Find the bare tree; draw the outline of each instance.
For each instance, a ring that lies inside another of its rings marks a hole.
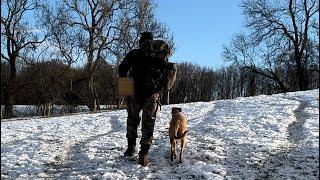
[[[277,73],[284,64],[284,60],[287,56],[286,46],[273,39],[271,40],[266,40],[258,46],[251,42],[250,38],[243,34],[239,34],[234,37],[229,47],[225,46],[224,45],[223,56],[225,60],[233,62],[241,71],[248,71],[247,74],[254,73],[259,75],[264,76],[277,83],[279,88],[283,92],[289,91],[284,79],[281,78],[279,73]],[[254,83],[254,78],[251,74],[251,83]],[[252,88],[255,84],[251,84]],[[250,94],[254,94],[253,92]],[[253,89],[250,90],[253,91]]]
[[[301,1],[289,0],[282,1],[276,0],[271,1],[261,0],[244,0],[241,6],[244,10],[244,13],[246,17],[247,27],[252,30],[252,34],[250,36],[254,41],[255,44],[259,44],[269,39],[271,39],[277,42],[285,43],[287,47],[286,49],[289,54],[285,60],[295,64],[295,74],[299,90],[305,90],[308,88],[307,73],[307,64],[309,63],[308,42],[313,40],[318,41],[314,32],[312,29],[316,29],[319,30],[319,4],[317,0],[305,0]]]
[[[31,52],[35,52],[37,46],[41,44],[46,38],[46,36],[42,37],[44,33],[39,33],[38,29],[36,29],[35,23],[31,23],[30,16],[28,19],[27,14],[37,9],[39,5],[36,1],[30,0],[5,0],[1,2],[1,58],[9,63],[10,67],[10,75],[8,83],[5,92],[5,96],[4,100],[5,108],[4,117],[8,118],[12,117],[12,111],[14,100],[16,86],[17,68],[17,61],[23,60],[27,61],[31,59],[27,55]]]
[[[319,68],[319,63],[315,60],[319,53],[318,46],[319,42],[318,38],[319,34],[319,17],[317,12],[319,12],[319,5],[314,0],[294,1],[290,0],[282,1],[272,0],[274,1],[256,0],[244,0],[241,6],[244,10],[247,22],[246,26],[251,33],[247,35],[241,33],[235,36],[230,45],[224,47],[223,55],[225,59],[234,62],[238,67],[269,79],[278,84],[275,88],[283,92],[294,90],[305,90],[311,87],[312,76],[314,76]]]
[[[77,57],[72,52],[73,48],[84,54],[85,66],[85,72],[82,77],[73,81],[73,86],[76,90],[78,86],[85,87],[82,96],[89,109],[93,112],[97,111],[97,106],[99,99],[96,91],[95,82],[95,77],[96,71],[100,63],[103,59],[107,59],[106,55],[107,55],[106,51],[111,48],[114,41],[118,39],[119,33],[119,24],[122,13],[128,6],[129,1],[119,0],[104,1],[96,0],[81,0],[77,1],[71,0],[63,0],[63,3],[58,8],[53,23],[49,20],[50,16],[47,17],[47,23],[49,23],[50,30],[54,35],[55,44],[59,47],[61,54],[71,61],[71,60],[75,61]],[[70,43],[64,38],[64,34],[60,34],[59,29],[65,30],[64,32],[74,38],[75,44]],[[69,46],[67,50],[63,45],[67,42]]]

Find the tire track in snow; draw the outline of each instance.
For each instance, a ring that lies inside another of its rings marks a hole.
[[[119,119],[124,117],[121,115],[114,114],[104,114],[97,116],[100,118],[106,118],[106,117],[110,119],[108,124],[99,124],[102,126],[110,126],[106,132],[99,134],[94,133],[90,136],[84,139],[80,139],[75,142],[68,149],[67,153],[66,158],[59,159],[59,154],[57,157],[56,161],[52,163],[46,164],[45,171],[47,177],[52,178],[67,179],[73,177],[73,178],[80,177],[87,177],[91,179],[102,179],[105,172],[101,169],[110,165],[109,162],[115,162],[123,151],[123,147],[118,144],[124,144],[122,143],[112,144],[112,138],[117,137],[119,138],[119,142],[122,142],[121,139],[125,130],[124,123]],[[113,157],[111,152],[116,152]],[[88,123],[88,127],[93,124]],[[97,119],[93,119],[96,120],[100,121]]]
[[[302,140],[305,139],[305,135],[303,126],[306,121],[307,117],[308,119],[308,114],[303,112],[306,108],[308,104],[307,102],[301,101],[299,106],[294,112],[295,118],[296,116],[296,121],[290,124],[288,128],[289,138],[288,140],[292,143],[296,145]]]
[[[300,103],[297,109],[294,110],[294,116],[296,117],[296,121],[292,122],[287,128],[288,134],[287,142],[288,140],[287,146],[281,147],[274,152],[270,152],[270,153],[262,163],[262,165],[258,168],[259,170],[257,179],[294,179],[299,175],[304,175],[304,177],[310,176],[305,179],[314,179],[316,174],[308,174],[304,171],[305,167],[305,163],[306,159],[301,158],[301,151],[300,146],[302,146],[303,141],[306,137],[305,130],[303,126],[306,121],[309,115],[303,111],[308,107],[308,102],[304,101],[300,99],[293,98],[283,97],[285,99],[297,101]],[[282,173],[285,171],[290,171],[293,173],[288,173],[287,176],[283,176],[287,173]]]
[[[102,174],[97,168],[106,166],[106,159],[108,159],[107,155],[110,151],[117,150],[117,147],[111,146],[108,148],[103,148],[104,146],[100,144],[108,144],[108,142],[101,143],[97,144],[90,144],[96,141],[100,141],[106,137],[107,137],[109,133],[104,134],[100,134],[88,137],[88,138],[78,141],[69,147],[67,154],[66,159],[59,159],[59,156],[57,156],[56,162],[48,164],[46,168],[45,167],[45,172],[48,177],[63,179],[80,176],[86,176],[92,178],[101,178]],[[90,158],[89,153],[90,148],[95,149],[94,154],[94,158]]]
[[[190,129],[188,133],[188,141],[190,141],[188,149],[185,153],[185,159],[187,159],[187,164],[191,166],[202,163],[208,165],[201,167],[210,172],[211,175],[205,174],[197,174],[191,179],[204,179],[216,177],[213,179],[224,179],[226,174],[224,167],[219,164],[225,160],[225,154],[226,152],[223,138],[221,136],[213,127],[217,120],[215,115],[221,105],[218,100],[217,102],[211,102],[207,107],[207,112],[199,116],[189,119],[189,125]],[[191,171],[189,175],[192,175]],[[191,177],[187,177],[188,180]]]

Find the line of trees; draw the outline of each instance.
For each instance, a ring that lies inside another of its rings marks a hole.
[[[201,66],[187,62],[183,63],[178,63],[178,72],[176,81],[170,94],[170,103],[173,104],[224,99],[230,99],[238,97],[242,97],[253,96],[261,94],[272,94],[282,92],[282,90],[275,81],[271,81],[268,77],[254,73],[245,69],[239,69],[237,66],[233,65],[215,70],[211,68]],[[14,104],[42,106],[44,110],[41,115],[49,115],[51,105],[67,105],[72,113],[74,107],[78,105],[87,105],[86,99],[83,99],[81,94],[85,94],[85,84],[78,83],[70,92],[71,79],[80,79],[85,71],[85,67],[71,68],[66,64],[61,61],[43,61],[45,62],[33,63],[22,67],[17,76],[16,81],[17,86]],[[118,73],[118,66],[110,64],[103,60],[99,63],[94,82],[99,104],[97,106],[98,111],[101,105],[117,105],[117,98],[115,92]],[[3,92],[9,80],[10,67],[8,63],[1,63],[1,101],[3,102],[5,95]],[[319,75],[312,77],[309,85],[310,89],[319,88]]]

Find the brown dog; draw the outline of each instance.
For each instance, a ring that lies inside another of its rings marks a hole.
[[[181,149],[180,154],[180,158],[179,163],[182,163],[182,156],[183,148],[185,147],[186,141],[187,127],[188,129],[187,121],[184,115],[182,114],[181,109],[182,108],[173,107],[172,110],[172,118],[170,124],[169,131],[171,147],[171,161],[173,161],[173,158],[176,159],[176,148],[177,140],[181,140],[181,144],[180,145]]]

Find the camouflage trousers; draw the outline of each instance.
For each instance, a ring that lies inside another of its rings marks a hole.
[[[127,123],[127,132],[126,137],[129,139],[134,139],[138,137],[138,135],[137,130],[141,120],[140,113],[142,110],[142,124],[141,129],[142,135],[140,143],[141,145],[145,144],[150,146],[152,143],[153,139],[153,135],[156,117],[156,112],[159,107],[159,99],[160,95],[157,93],[150,96],[151,97],[144,99],[141,103],[137,98],[133,97],[128,98],[127,101],[127,110],[128,114]]]

